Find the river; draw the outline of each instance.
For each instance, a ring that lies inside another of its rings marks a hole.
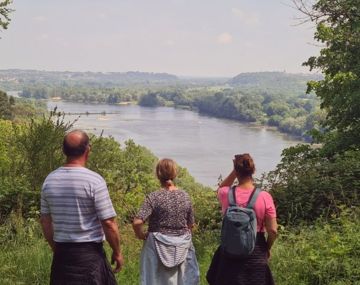
[[[134,105],[118,106],[120,105],[89,104],[66,102],[61,101],[57,102],[48,101],[48,109],[58,106],[58,110],[68,113],[100,113],[105,111],[107,115],[82,115],[74,126],[99,135],[103,131],[104,136],[112,136],[121,143],[132,138],[136,143],[147,147],[159,158],[168,157],[172,158],[180,165],[186,168],[197,181],[212,188],[216,187],[218,178],[221,174],[225,178],[232,168],[232,159],[235,153],[249,153],[253,156],[256,166],[256,176],[260,177],[261,173],[273,170],[280,160],[281,151],[285,148],[299,143],[278,132],[264,128],[254,127],[234,121],[209,117],[191,111],[164,107],[151,108]],[[78,116],[74,115],[66,115],[65,119],[71,121]]]

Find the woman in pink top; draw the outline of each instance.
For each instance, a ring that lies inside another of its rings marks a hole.
[[[257,198],[254,207],[257,219],[257,232],[256,245],[254,250],[250,256],[244,259],[230,259],[222,253],[221,247],[216,251],[207,274],[207,279],[210,285],[270,285],[274,284],[271,272],[268,263],[271,248],[276,238],[277,232],[276,210],[271,195],[265,191],[261,191]],[[239,155],[235,155],[234,164],[234,168],[221,184],[218,190],[218,198],[222,208],[223,215],[229,205],[228,193],[236,178],[238,183],[235,189],[236,203],[241,206],[246,207],[251,194],[255,188],[254,182],[252,177],[255,171],[255,166],[253,160],[249,154],[243,154]],[[265,231],[267,234],[267,239],[265,236]]]

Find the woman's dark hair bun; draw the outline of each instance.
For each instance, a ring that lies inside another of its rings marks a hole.
[[[250,164],[248,160],[244,159],[243,162],[243,167],[247,169],[249,169],[250,165]]]
[[[234,168],[237,174],[240,176],[244,177],[253,175],[255,171],[255,165],[252,158],[249,154],[245,153],[245,154],[236,155],[234,161]]]

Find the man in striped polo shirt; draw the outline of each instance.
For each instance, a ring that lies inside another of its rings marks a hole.
[[[84,131],[76,130],[66,134],[63,143],[63,151],[67,159],[65,165],[50,173],[45,180],[41,192],[41,223],[44,235],[54,253],[51,269],[50,284],[55,285],[72,284],[76,285],[85,284],[112,285],[116,283],[113,272],[118,273],[123,265],[123,258],[120,250],[119,233],[115,218],[116,214],[113,207],[105,181],[101,176],[85,167],[90,150],[89,137]],[[112,249],[112,262],[116,267],[112,270],[106,258],[102,244],[105,238]]]

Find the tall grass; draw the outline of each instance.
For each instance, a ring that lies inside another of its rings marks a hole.
[[[344,214],[328,222],[320,220],[312,226],[303,226],[295,228],[281,229],[279,238],[273,247],[270,264],[277,285],[360,285],[360,236],[359,217],[358,213],[353,212]],[[31,285],[43,285],[49,283],[49,279],[51,260],[51,252],[40,233],[40,228],[36,221],[31,220],[25,221],[13,216],[9,221],[0,227],[0,285],[20,284]],[[126,262],[124,268],[117,276],[118,284],[133,285],[139,284],[139,259],[142,242],[135,239],[130,226],[126,225],[121,228],[123,254]],[[201,284],[206,284],[205,276],[213,254],[218,244],[219,231],[196,231],[193,238],[201,273]],[[110,257],[110,249],[106,246],[108,252]]]
[[[360,226],[358,209],[350,209],[345,211],[338,217],[333,217],[330,221],[318,220],[314,225],[308,226],[304,226],[281,231],[281,235],[274,248],[271,266],[274,273],[277,284],[318,285],[360,285]]]
[[[0,228],[0,242],[1,246],[0,251],[0,285],[14,284],[18,285],[22,284],[26,285],[35,284],[43,285],[48,283],[48,278],[50,273],[51,255],[49,248],[40,233],[40,227],[35,221],[31,220],[26,221],[13,215],[11,215],[9,220]]]

